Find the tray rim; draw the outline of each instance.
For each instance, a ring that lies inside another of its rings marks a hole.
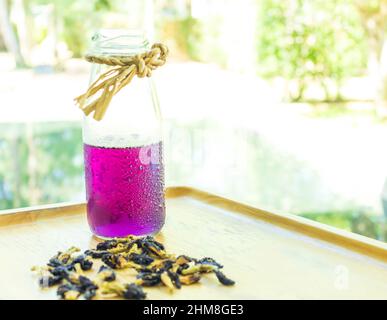
[[[375,239],[370,238],[305,218],[295,215],[283,213],[275,213],[264,210],[227,198],[188,186],[171,186],[166,189],[166,198],[190,197],[225,210],[231,210],[283,228],[289,230],[314,238],[375,259],[380,261],[387,262],[387,244]],[[40,220],[54,218],[64,215],[78,215],[85,210],[86,204],[83,202],[66,202],[61,203],[5,210],[0,211],[0,227],[5,227],[12,225],[26,223],[31,223]]]
[[[240,202],[191,187],[181,186],[174,187],[169,197],[174,197],[189,196],[211,204],[223,209],[237,211],[246,215],[254,217],[262,221],[281,227],[285,229],[294,231],[304,235],[330,243],[375,259],[387,262],[387,244],[375,239],[370,238],[345,230],[318,222],[299,216],[291,214],[270,212]]]

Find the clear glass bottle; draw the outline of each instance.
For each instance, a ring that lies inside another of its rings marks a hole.
[[[97,236],[103,238],[124,237],[130,234],[135,235],[149,235],[159,232],[165,220],[163,149],[161,129],[161,117],[156,93],[151,78],[142,78],[134,77],[132,82],[114,96],[102,120],[98,121],[94,120],[92,114],[84,117],[83,132],[85,171],[88,222],[93,233]],[[149,50],[149,44],[143,35],[123,30],[103,30],[96,33],[93,37],[93,45],[89,53],[95,55],[133,55]],[[108,66],[93,63],[92,67],[90,83],[96,80],[101,73],[105,71]]]

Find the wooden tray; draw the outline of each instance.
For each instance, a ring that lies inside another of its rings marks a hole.
[[[149,299],[313,299],[321,298],[342,299],[352,298],[387,299],[387,246],[383,243],[294,216],[273,214],[217,196],[187,187],[174,187],[167,190],[167,221],[162,233],[157,236],[166,246],[170,252],[187,254],[198,257],[211,256],[225,265],[224,272],[238,283],[233,287],[222,287],[211,274],[199,284],[183,288],[170,295],[165,288],[146,288]],[[55,299],[55,289],[39,290],[36,277],[28,269],[33,265],[42,265],[55,253],[72,245],[85,249],[96,244],[96,239],[91,236],[86,222],[84,204],[65,204],[34,209],[10,210],[0,216],[0,289],[0,299]]]

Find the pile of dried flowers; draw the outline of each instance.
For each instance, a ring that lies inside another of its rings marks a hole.
[[[73,246],[64,252],[59,252],[44,266],[31,268],[40,275],[39,285],[44,288],[58,285],[57,293],[62,299],[71,300],[77,299],[82,296],[86,299],[120,297],[126,299],[144,299],[147,297],[142,287],[165,286],[171,291],[179,289],[184,285],[189,285],[199,282],[204,274],[214,274],[221,284],[228,286],[234,285],[234,281],[226,277],[220,270],[224,267],[213,259],[208,257],[197,259],[184,255],[177,256],[167,253],[163,245],[150,236],[143,237],[129,236],[122,239],[113,239],[98,243],[95,249],[87,250],[81,255],[79,249]],[[129,268],[136,271],[136,280],[132,283],[127,283],[117,278],[117,271]],[[92,277],[86,275],[88,271],[92,270],[94,263],[98,260],[101,264],[97,273]]]

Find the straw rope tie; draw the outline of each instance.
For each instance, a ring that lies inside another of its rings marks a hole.
[[[109,65],[111,68],[99,76],[99,78],[90,85],[86,93],[75,98],[76,103],[87,116],[94,111],[94,119],[98,121],[102,119],[113,96],[124,87],[129,84],[136,74],[140,78],[151,76],[153,70],[165,64],[168,53],[168,48],[164,45],[160,43],[154,43],[150,51],[140,54],[132,56],[101,56],[87,55],[86,60],[93,63]]]

